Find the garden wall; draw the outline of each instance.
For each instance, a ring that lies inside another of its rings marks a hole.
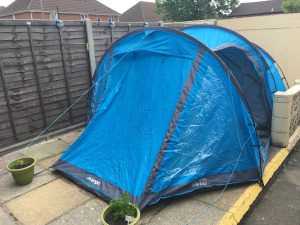
[[[300,137],[300,80],[296,80],[294,86],[284,92],[276,92],[274,96],[273,110],[272,121],[272,144],[276,146],[283,147],[287,147],[292,141],[297,142],[292,145],[297,143]]]

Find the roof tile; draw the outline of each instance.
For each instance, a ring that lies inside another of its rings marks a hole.
[[[96,15],[118,15],[120,14],[104,5],[96,0],[16,0],[5,9],[6,10],[1,11],[1,14],[8,14],[17,12],[22,11],[55,11],[57,7],[60,12],[66,12],[70,13],[72,12],[89,14]]]
[[[229,17],[247,16],[251,15],[266,14],[280,13],[283,12],[282,5],[282,0],[269,0],[271,1],[251,2],[247,3],[243,3],[241,4],[232,11],[229,15]]]
[[[145,21],[150,22],[157,22],[163,20],[163,14],[158,14],[156,11],[156,4],[152,2],[148,2],[140,1],[135,5],[122,14],[120,18],[120,21],[125,22],[141,22]]]

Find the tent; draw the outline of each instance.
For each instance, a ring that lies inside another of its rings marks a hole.
[[[261,180],[264,165],[261,150],[269,147],[262,144],[248,99],[243,90],[241,85],[225,63],[210,49],[193,37],[173,29],[152,27],[134,31],[115,42],[102,58],[95,73],[92,86],[90,120],[84,132],[52,167],[75,182],[106,200],[118,198],[124,192],[129,193],[132,201],[138,204],[141,209],[162,199],[195,191],[200,189],[237,183],[257,181]]]

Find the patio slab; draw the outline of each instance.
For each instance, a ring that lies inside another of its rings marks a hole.
[[[247,188],[249,186],[247,185],[240,185],[238,186],[232,187],[228,187],[224,192],[223,196],[220,198],[221,193],[222,189],[202,193],[194,195],[194,199],[198,200],[204,203],[210,204],[214,202],[214,207],[227,211],[231,208],[234,203],[238,200],[239,196],[243,194]],[[215,202],[215,200],[218,199],[220,199],[219,200]]]
[[[48,171],[43,171],[35,176],[33,180],[30,184],[23,186],[19,186],[15,185],[14,181],[11,175],[11,174],[0,175],[0,192],[1,193],[0,198],[0,202],[1,204],[7,201],[19,196],[32,190],[47,183],[56,179],[57,177],[52,173]],[[35,172],[37,173],[42,169],[38,169],[41,167],[36,166],[36,168]]]
[[[59,154],[52,156],[41,160],[36,163],[41,167],[45,169],[49,169],[61,156],[63,154]]]
[[[50,157],[54,155],[59,154],[63,152],[68,148],[69,144],[63,141],[58,139],[54,139],[49,141],[40,143],[27,148],[23,149],[22,153],[26,156],[32,157],[38,160],[39,160]]]
[[[218,222],[224,215],[225,211],[212,207],[210,208],[208,204],[195,200],[190,197],[174,200],[170,204],[155,215],[150,221],[144,224],[151,225],[173,225],[182,224],[180,225],[193,224],[214,225],[218,223]]]
[[[45,185],[25,194],[10,201],[5,204],[5,205],[16,218],[24,225],[43,225],[48,223],[68,212],[73,209],[85,203],[90,199],[91,199],[92,195],[72,184],[62,179],[57,179]]]
[[[65,135],[61,136],[59,139],[63,141],[69,145],[72,145],[78,138],[81,134],[82,133],[82,129],[76,131],[74,131]]]
[[[145,210],[141,213],[141,217],[140,222],[141,225],[148,224],[150,220],[162,210],[167,207],[168,203],[166,202],[161,202],[158,204],[152,205],[145,208]]]
[[[17,225],[17,222],[16,221],[12,216],[5,212],[3,208],[1,206],[0,209],[0,225]]]
[[[62,216],[49,223],[48,225],[70,225],[79,224],[79,220],[81,225],[86,225],[101,224],[100,217],[101,212],[107,205],[106,203],[99,199],[92,199],[81,206],[75,209],[74,209]]]

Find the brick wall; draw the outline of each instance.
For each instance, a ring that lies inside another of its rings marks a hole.
[[[13,19],[13,16],[11,15],[7,16],[0,17],[0,19]]]
[[[37,12],[33,12],[32,14],[32,18],[37,20],[41,20],[44,19],[49,20],[50,18],[50,13],[44,13],[44,15],[41,13]]]
[[[15,19],[29,19],[30,21],[31,17],[31,13],[19,13],[21,14],[16,14],[15,17]]]
[[[61,20],[77,21],[81,20],[80,19],[80,15],[78,14],[59,14]]]
[[[80,14],[67,14],[61,13],[60,15],[60,19],[62,20],[77,21],[81,19]],[[88,15],[88,18],[92,21],[98,21],[99,17],[101,21],[109,21],[110,16],[104,16],[92,15]],[[117,18],[115,15],[114,19],[117,23],[118,21],[118,16]]]

